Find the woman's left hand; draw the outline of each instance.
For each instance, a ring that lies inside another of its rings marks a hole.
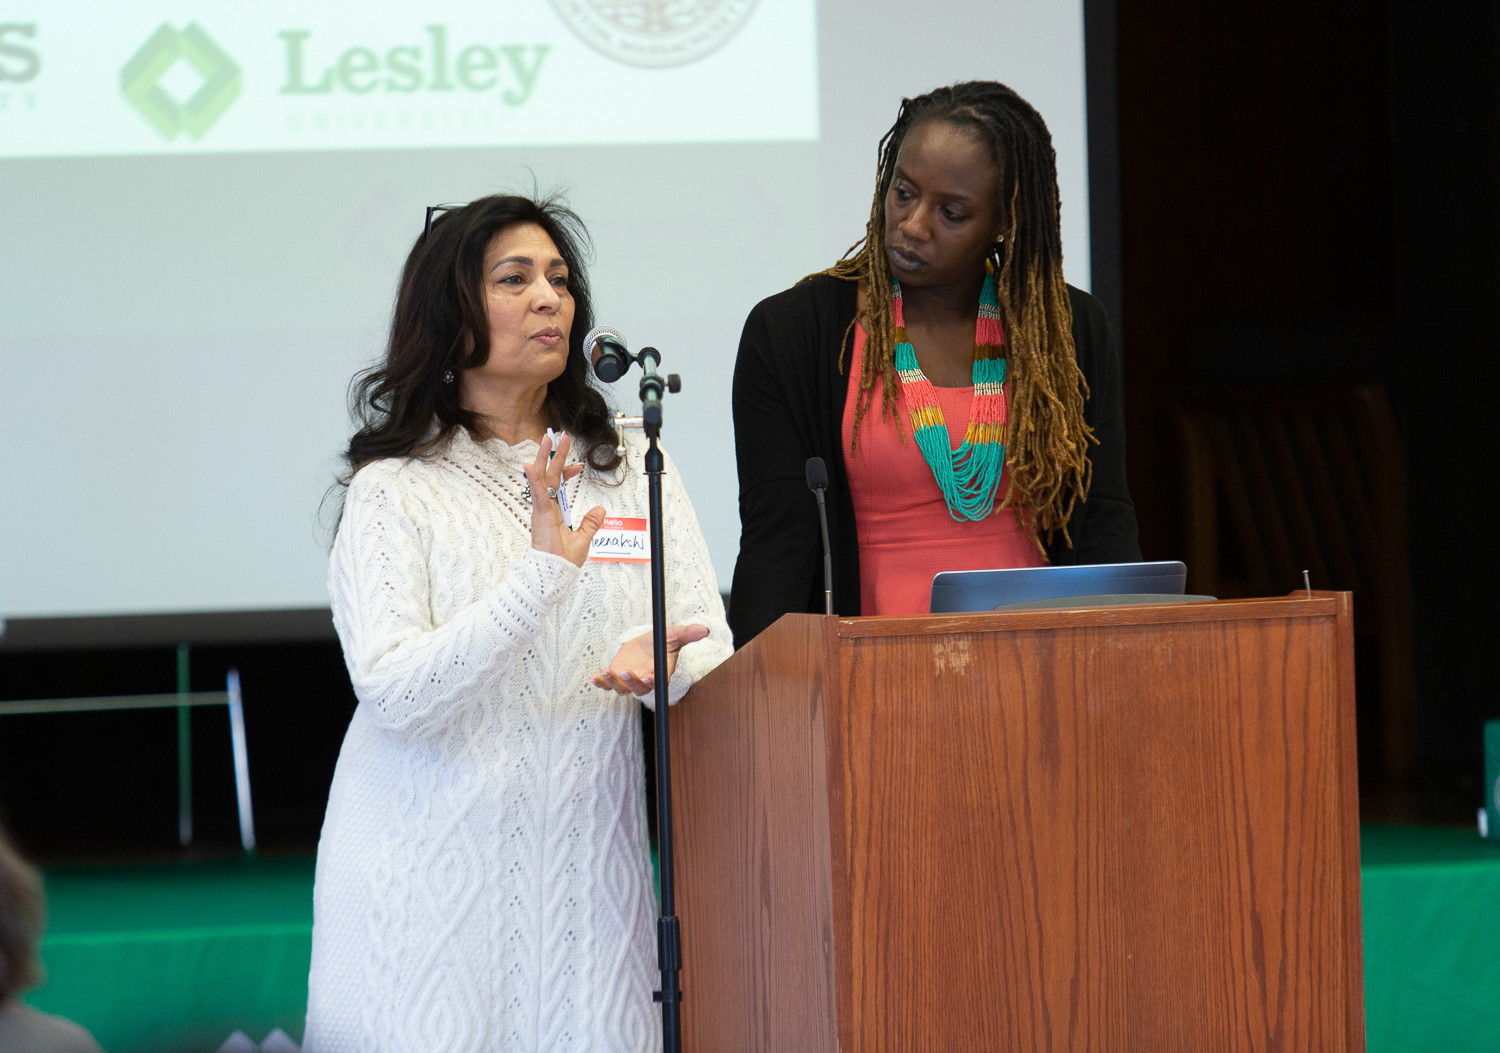
[[[612,690],[621,695],[645,696],[652,690],[654,682],[653,634],[648,632],[623,644],[606,669],[589,678],[596,687]],[[682,646],[707,638],[710,629],[700,624],[670,626],[667,630],[666,648],[667,675],[670,679]]]
[[[584,516],[575,530],[565,525],[556,496],[567,480],[584,471],[583,464],[565,464],[572,438],[564,433],[554,451],[550,434],[540,443],[534,463],[522,466],[532,494],[531,536],[533,548],[563,557],[580,568],[586,562],[593,538],[604,522],[607,513],[603,507],[595,507]]]

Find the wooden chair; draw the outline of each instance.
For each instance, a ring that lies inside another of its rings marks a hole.
[[[1403,452],[1385,387],[1372,383],[1342,386],[1202,386],[1180,392],[1177,417],[1183,445],[1185,531],[1188,591],[1225,597],[1282,594],[1301,585],[1305,568],[1315,589],[1352,590],[1355,595],[1356,647],[1370,656],[1379,684],[1359,684],[1360,709],[1378,703],[1379,761],[1388,790],[1409,787],[1415,766],[1415,728]]]

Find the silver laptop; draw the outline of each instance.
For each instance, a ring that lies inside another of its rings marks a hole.
[[[1213,597],[1184,596],[1186,566],[1180,560],[1130,563],[1035,567],[943,572],[934,575],[930,604],[931,613],[987,612],[998,609],[1073,605],[1068,600],[1088,603],[1175,602]]]

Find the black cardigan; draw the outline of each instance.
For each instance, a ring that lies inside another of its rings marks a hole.
[[[842,450],[842,424],[849,378],[839,370],[840,347],[856,311],[857,283],[820,275],[763,301],[751,311],[744,327],[734,373],[733,406],[742,529],[740,551],[733,578],[729,619],[737,646],[742,646],[786,612],[824,612],[821,536],[815,499],[805,485],[807,458],[821,456],[829,469],[828,512],[833,562],[834,611],[847,617],[861,613],[858,535]],[[1047,552],[1053,564],[1124,562],[1140,560],[1134,507],[1127,487],[1121,363],[1097,299],[1069,286],[1079,368],[1090,388],[1084,417],[1100,444],[1091,448],[1092,482],[1087,502],[1077,504],[1067,526],[1074,546],[1067,549],[1059,532]]]

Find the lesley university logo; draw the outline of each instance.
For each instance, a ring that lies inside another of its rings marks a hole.
[[[170,142],[184,131],[194,140],[200,139],[235,100],[241,91],[241,71],[237,64],[194,22],[179,32],[165,22],[120,70],[123,96]],[[183,103],[174,98],[161,84],[171,71],[174,83],[202,81]]]

